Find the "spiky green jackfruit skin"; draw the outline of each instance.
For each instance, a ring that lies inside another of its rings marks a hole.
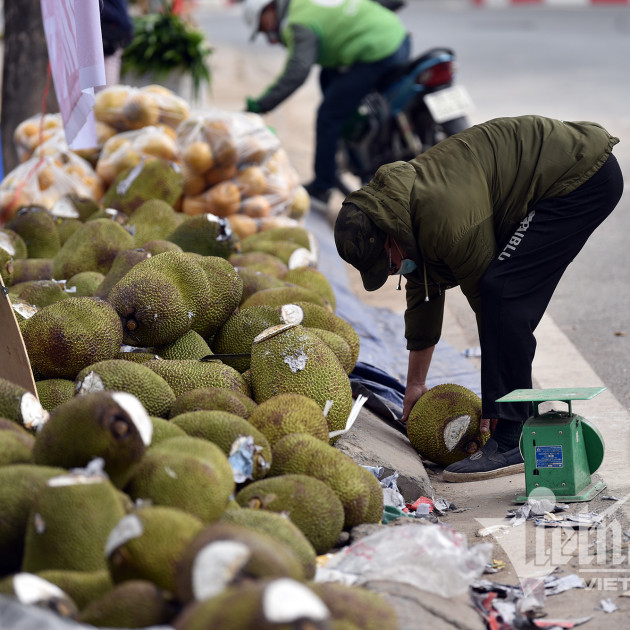
[[[65,243],[71,235],[81,227],[83,223],[79,218],[55,218],[55,223],[61,246]]]
[[[5,287],[12,285],[14,274],[14,260],[12,255],[7,250],[2,247],[0,242],[0,277]]]
[[[188,254],[194,258],[207,275],[210,291],[210,298],[205,311],[192,323],[191,328],[197,331],[203,338],[211,338],[239,306],[241,299],[243,287],[243,282],[239,274],[229,262],[223,258],[215,256],[202,256],[195,254]]]
[[[188,544],[204,526],[203,521],[193,515],[176,508],[154,505],[145,505],[126,515],[112,531],[105,549],[106,557],[111,577],[116,584],[135,579],[146,580],[171,593],[176,592],[176,566]],[[124,532],[131,532],[125,537]]]
[[[177,566],[177,598],[185,604],[197,599],[204,599],[217,593],[211,590],[204,592],[207,585],[199,581],[199,576],[203,575],[203,571],[211,568],[218,561],[212,555],[214,549],[227,542],[239,544],[247,549],[248,557],[241,560],[242,565],[230,574],[225,575],[224,588],[245,582],[266,578],[286,577],[300,581],[304,579],[304,571],[300,560],[291,548],[269,535],[251,528],[232,523],[219,522],[211,524],[200,531],[186,548]],[[211,588],[218,586],[212,583]]]
[[[169,251],[183,251],[182,248],[177,245],[176,244],[166,240],[154,239],[141,244],[140,247],[155,256],[155,255]]]
[[[237,503],[244,508],[258,509],[287,514],[290,519],[302,532],[312,545],[318,555],[328,552],[335,544],[342,531],[344,522],[344,510],[340,500],[331,488],[324,482],[309,476],[300,474],[288,474],[252,482],[241,489],[236,496]]]
[[[129,232],[122,226],[116,222],[108,219],[98,219],[85,223],[68,238],[54,258],[52,274],[55,279],[68,279],[82,271],[97,271],[105,275],[109,270],[117,254],[126,249],[132,249],[135,245],[135,241]]]
[[[344,529],[367,522],[370,504],[371,492],[367,481],[364,477],[360,466],[344,453],[308,434],[295,433],[286,436],[277,442],[272,449],[272,465],[269,475],[270,477],[288,474],[303,474],[311,476],[327,484],[339,498],[344,508]]]
[[[293,433],[307,433],[327,443],[329,439],[328,423],[322,409],[317,402],[307,396],[296,393],[282,393],[274,396],[260,403],[253,411],[249,418],[249,422],[264,434],[272,446],[280,439],[286,435]]]
[[[250,396],[250,388],[238,371],[218,361],[203,362],[194,360],[176,360],[154,359],[143,364],[153,370],[168,382],[177,398],[190,390],[208,387],[217,387],[224,388],[238,392],[246,396]]]
[[[153,427],[152,445],[155,445],[164,440],[173,437],[178,437],[187,436],[186,432],[175,424],[168,420],[150,415],[150,419]]]
[[[142,363],[117,359],[113,359],[95,363],[85,368],[78,373],[75,379],[75,389],[78,396],[94,391],[106,390],[127,392],[137,397],[150,415],[166,418],[175,399],[175,395],[166,381]]]
[[[118,210],[112,208],[106,207],[102,207],[86,219],[86,223],[97,220],[102,219],[113,221],[121,225],[126,225],[129,218],[127,214]]]
[[[14,259],[26,259],[28,256],[28,249],[22,237],[14,231],[4,226],[0,230],[0,246],[10,253]]]
[[[116,489],[106,477],[88,477],[76,474],[68,474],[49,479],[36,496],[31,508],[27,523],[22,570],[33,573],[49,569],[56,569],[80,571],[95,571],[107,568],[103,550],[110,532],[124,515],[124,510]]]
[[[48,414],[43,408],[35,396],[25,388],[6,379],[0,378],[0,418],[6,418],[28,429],[35,428],[30,426],[31,421],[37,420],[43,423],[47,420]]]
[[[298,526],[285,515],[264,510],[244,508],[240,510],[227,510],[222,516],[221,521],[227,524],[238,524],[266,534],[291,549],[300,560],[305,578],[310,580],[314,577],[316,569],[316,551]]]
[[[147,361],[159,358],[158,355],[148,351],[147,352],[127,351],[122,351],[117,354],[115,358],[117,359],[141,363],[145,363]]]
[[[0,467],[20,463],[32,463],[33,459],[32,453],[34,438],[28,433],[20,433],[7,429],[2,430],[0,426]],[[13,423],[15,427],[19,427]]]
[[[302,246],[294,242],[281,240],[277,240],[273,241],[269,240],[262,240],[255,244],[255,250],[248,249],[246,250],[242,249],[243,253],[247,253],[251,251],[255,251],[272,254],[281,260],[284,264],[288,265],[291,257],[294,252],[299,249],[302,249]]]
[[[285,282],[301,286],[321,295],[327,301],[334,313],[336,308],[336,297],[333,289],[329,281],[324,274],[320,271],[311,267],[304,266],[292,269],[287,272],[283,278]]]
[[[85,367],[97,362],[113,358],[119,351],[123,338],[122,324],[116,312],[110,304],[100,299],[89,297],[70,297],[41,309],[26,321],[23,331],[24,342],[33,368],[45,378],[60,378],[73,379]]]
[[[101,597],[89,603],[79,614],[78,619],[81,623],[97,627],[122,628],[142,628],[152,626],[169,625],[178,611],[179,607],[172,594],[146,580],[129,580],[113,587]]]
[[[115,284],[135,265],[150,257],[151,253],[141,248],[134,249],[127,249],[120,252],[115,257],[109,270],[103,277],[102,281],[96,288],[94,292],[95,297],[99,297],[106,300],[110,291]]]
[[[55,220],[52,214],[43,206],[32,205],[21,207],[5,226],[21,236],[27,247],[27,258],[53,258],[60,249],[60,241],[55,224]]]
[[[157,199],[164,201],[175,208],[183,192],[183,176],[180,171],[173,163],[159,159],[153,159],[149,161],[144,161],[136,167],[122,171],[114,180],[103,197],[102,205],[107,208],[113,208],[130,215],[148,200]]]
[[[83,468],[96,457],[103,457],[105,471],[113,483],[120,488],[124,487],[133,474],[136,467],[144,455],[151,436],[150,420],[136,398],[137,409],[117,392],[102,391],[76,396],[59,406],[52,412],[49,420],[37,434],[33,453],[35,462],[42,465],[70,468]]]
[[[3,508],[0,512],[0,575],[6,575],[20,571],[24,547],[24,538],[31,506],[37,494],[50,478],[63,474],[66,470],[56,467],[50,467],[31,464],[14,464],[0,467],[0,504]]]
[[[141,347],[154,347],[173,342],[190,329],[195,319],[206,315],[205,311],[211,299],[209,284],[205,273],[198,263],[185,253],[177,252],[166,252],[149,258],[132,267],[128,272],[109,292],[108,301],[113,305],[122,321],[124,334],[124,342],[130,345]]]
[[[378,593],[359,586],[349,586],[338,583],[314,583],[310,585],[314,593],[319,596],[331,612],[333,619],[347,621],[364,630],[399,630],[400,627],[395,609]]]
[[[299,324],[262,338],[263,332],[252,345],[251,371],[254,399],[259,404],[280,393],[298,393],[313,399],[323,410],[328,400],[333,403],[326,417],[330,431],[344,429],[353,403],[351,387],[347,374],[330,348],[319,338]]]
[[[37,389],[37,396],[43,408],[47,411],[51,411],[74,396],[74,381],[64,378],[49,378],[42,381],[38,381],[34,384]]]
[[[242,252],[246,253],[250,251],[261,251],[258,246],[260,243],[273,242],[290,242],[302,248],[310,249],[311,243],[311,238],[307,229],[300,226],[282,227],[274,228],[258,232],[242,240]]]
[[[66,283],[66,291],[70,296],[79,297],[85,297],[94,296],[97,289],[104,279],[105,275],[96,271],[85,271],[72,276]]]
[[[218,595],[204,600],[188,604],[173,622],[174,630],[206,630],[210,628],[221,628],[221,630],[249,630],[253,628],[257,630],[292,630],[297,627],[295,622],[281,623],[275,619],[275,614],[266,614],[265,602],[265,594],[270,585],[277,583],[278,579],[259,579],[228,588]],[[303,625],[313,630],[324,630],[330,627],[323,621],[317,622],[312,621]]]
[[[479,431],[481,416],[481,399],[472,391],[460,385],[454,384],[441,384],[432,388],[419,399],[411,410],[407,423],[407,435],[412,445],[423,457],[437,464],[445,466],[465,458],[477,451],[487,441],[487,434],[483,436]]]
[[[209,410],[226,411],[246,419],[248,418],[257,405],[250,397],[240,392],[224,388],[216,387],[208,387],[196,389],[186,392],[178,397],[172,407],[169,416],[171,419],[183,413],[202,410]]]
[[[339,335],[330,331],[319,328],[308,328],[309,331],[316,335],[333,351],[347,374],[351,373],[355,365],[352,359],[352,351],[346,340]]]
[[[351,351],[351,362],[353,366],[356,365],[360,349],[360,339],[358,334],[352,325],[326,308],[309,302],[301,302],[299,301],[295,303],[301,307],[304,313],[304,318],[301,324],[309,328],[317,328],[327,330],[341,336],[349,344]]]
[[[72,570],[64,570],[53,569],[41,571],[36,575],[56,585],[68,595],[70,596],[80,610],[86,606],[91,602],[101,597],[112,588],[113,584],[112,580],[107,569],[103,569],[94,571]]]
[[[63,197],[65,202],[66,200],[76,213],[79,221],[84,222],[90,217],[100,210],[100,206],[98,202],[91,198],[87,197],[81,197],[75,194],[68,194]]]
[[[270,327],[281,323],[281,318],[276,308],[266,305],[260,305],[247,308],[241,308],[229,318],[217,332],[212,341],[212,352],[219,354],[251,354],[253,339],[264,330]],[[251,358],[247,357],[227,358],[221,361],[242,373],[250,367]]]
[[[264,289],[260,290],[250,296],[240,304],[242,308],[246,308],[250,306],[265,304],[278,307],[286,304],[307,301],[323,307],[329,308],[328,302],[319,294],[313,291],[297,285],[284,285],[286,286]]]
[[[156,354],[163,359],[175,360],[184,359],[191,359],[198,360],[213,353],[203,337],[193,330],[189,330],[180,337],[169,344],[153,348]]]
[[[66,299],[70,297],[61,284],[53,280],[34,280],[12,285],[11,292],[16,295],[21,299],[39,308],[47,306]]]
[[[241,437],[251,436],[257,449],[254,458],[253,478],[258,480],[266,476],[271,463],[271,447],[265,436],[255,427],[242,417],[225,411],[209,411],[201,410],[181,414],[173,418],[171,422],[184,430],[188,435],[206,439],[220,447],[227,457],[231,454],[231,449],[235,441]]]
[[[369,491],[369,498],[367,510],[364,518],[366,523],[381,523],[383,516],[384,504],[383,489],[380,483],[374,475],[367,469],[363,466],[359,464],[359,469],[363,476]]]
[[[181,247],[183,251],[196,253],[205,256],[214,256],[228,259],[236,250],[239,240],[232,230],[227,219],[206,213],[204,214],[187,217],[169,234],[165,238]]]
[[[183,219],[182,215],[177,213],[171,205],[164,201],[159,199],[150,199],[139,206],[130,216],[127,225],[133,228],[134,237],[137,247],[141,247],[144,243],[154,240],[166,240],[167,236],[181,223]]]
[[[248,253],[236,253],[231,255],[229,260],[234,267],[240,268],[244,267],[267,274],[280,279],[289,271],[287,265],[274,255],[262,252],[253,251]]]
[[[278,288],[282,288],[287,285],[282,280],[264,272],[246,267],[237,267],[238,272],[243,281],[243,290],[241,300],[241,304],[254,294],[265,289]]]
[[[12,281],[14,285],[31,281],[52,280],[52,271],[54,259],[50,258],[28,259],[14,259],[13,264],[13,279]]]

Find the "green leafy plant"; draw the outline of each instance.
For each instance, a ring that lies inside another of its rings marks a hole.
[[[158,80],[163,79],[175,70],[191,75],[194,94],[197,95],[202,83],[210,83],[211,77],[208,61],[213,49],[207,43],[204,33],[173,11],[172,4],[165,3],[162,11],[134,17],[134,36],[132,42],[125,48],[122,59],[122,73],[151,74]]]

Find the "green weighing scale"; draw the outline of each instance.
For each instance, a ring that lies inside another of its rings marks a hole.
[[[526,496],[518,496],[516,502],[525,502],[532,491],[538,488],[550,489],[561,502],[584,502],[592,499],[607,486],[603,481],[593,482],[591,476],[602,464],[604,453],[604,440],[597,428],[580,416],[572,413],[571,401],[592,399],[606,389],[605,387],[585,387],[587,388],[519,389],[498,399],[497,402],[533,402],[534,414],[524,424],[519,446],[525,463]],[[561,401],[568,405],[568,411],[553,410],[540,415],[538,407],[541,402]]]

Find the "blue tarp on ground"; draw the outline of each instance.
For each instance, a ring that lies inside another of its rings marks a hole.
[[[403,316],[387,309],[368,306],[359,299],[350,289],[345,263],[338,256],[329,222],[325,216],[312,211],[307,217],[306,226],[317,238],[320,250],[319,255],[319,269],[328,279],[332,285],[337,299],[337,314],[352,325],[360,336],[360,348],[359,361],[375,367],[398,380],[404,386],[406,379],[408,355],[405,345]],[[442,338],[436,347],[427,381],[428,388],[443,383],[456,383],[468,388],[480,395],[480,375],[477,368]]]

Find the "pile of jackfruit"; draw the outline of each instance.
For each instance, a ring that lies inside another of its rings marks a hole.
[[[355,408],[348,376],[357,361],[360,339],[352,326],[335,313],[335,294],[328,279],[317,269],[317,244],[312,233],[289,218],[240,237],[227,218],[208,213],[189,215],[174,209],[183,194],[183,174],[167,160],[151,160],[113,180],[101,203],[74,195],[61,196],[52,210],[36,205],[22,206],[0,230],[0,272],[29,356],[38,396],[7,380],[0,381],[0,593],[52,607],[59,613],[93,626],[131,628],[169,624],[178,630],[294,627],[385,630],[398,627],[395,612],[384,599],[359,587],[314,582],[317,557],[337,549],[346,532],[358,524],[381,522],[384,495],[377,478],[333,445]]]
[[[95,96],[96,146],[91,149],[72,151],[67,146],[60,113],[37,115],[24,120],[14,131],[14,140],[21,163],[0,182],[0,217],[9,218],[22,205],[36,204],[51,209],[63,195],[73,194],[100,202],[105,191],[121,173],[128,173],[147,161],[160,160],[171,162],[182,175],[183,189],[175,209],[190,215],[212,213],[218,216],[234,216],[251,231],[262,222],[282,215],[300,219],[308,211],[310,200],[278,139],[258,115],[215,109],[192,112],[186,101],[160,84],[141,87],[113,84]]]

